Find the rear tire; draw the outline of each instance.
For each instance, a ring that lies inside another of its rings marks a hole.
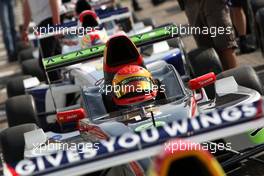
[[[191,76],[194,78],[195,77],[201,76],[210,72],[214,72],[216,75],[222,72],[223,70],[221,62],[218,55],[214,49],[212,48],[199,48],[193,50],[188,53],[188,57],[187,61],[190,67],[191,72]],[[214,84],[206,87],[205,88],[206,93],[208,98],[211,99],[215,98],[215,88]]]
[[[217,74],[217,79],[225,78],[231,76],[233,76],[238,84],[245,87],[258,91],[262,96],[263,94],[263,87],[259,78],[254,69],[250,66],[242,66],[242,67],[231,69],[223,72],[218,75]]]
[[[38,59],[31,59],[29,60],[23,61],[21,65],[22,65],[22,70],[23,74],[28,75],[32,75],[30,76],[36,77],[41,81],[45,81],[46,79],[44,72],[40,66],[39,63]]]
[[[7,94],[9,98],[16,96],[25,94],[25,89],[23,81],[25,79],[26,79],[31,77],[28,75],[21,75],[23,76],[19,76],[15,77],[8,81],[7,86]]]
[[[28,49],[25,49],[19,52],[18,54],[18,58],[19,62],[22,62],[26,60],[33,59],[34,58],[33,55],[33,50],[35,49],[31,48],[26,48]]]
[[[8,128],[1,132],[0,135],[0,142],[2,149],[3,158],[6,163],[13,163],[21,160],[24,159],[24,152],[25,144],[24,133],[38,129],[36,128],[38,127],[34,124],[25,124],[14,127]]]
[[[9,127],[15,126],[28,123],[32,123],[39,124],[39,122],[36,108],[34,99],[32,95],[19,95],[21,96],[16,96],[8,99],[6,102],[6,111],[7,119]]]

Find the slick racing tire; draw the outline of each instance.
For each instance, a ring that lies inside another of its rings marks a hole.
[[[214,72],[216,75],[222,72],[223,70],[221,62],[218,55],[214,49],[212,48],[200,48],[192,50],[188,53],[188,57],[187,61],[189,65],[191,73],[192,78],[196,77],[201,76],[210,72]],[[215,98],[215,88],[214,84],[206,87],[205,88],[206,93],[208,98],[211,99]]]
[[[259,35],[259,43],[263,56],[264,54],[264,8],[262,8],[257,12],[256,17],[257,27]]]
[[[2,149],[3,158],[6,163],[11,163],[19,161],[23,159],[24,159],[24,152],[25,144],[24,133],[38,129],[36,128],[38,127],[34,124],[24,124],[14,127],[8,128],[4,130],[0,133],[0,142]]]
[[[18,76],[10,79],[7,83],[7,92],[8,98],[10,98],[16,96],[25,94],[25,89],[24,85],[23,80],[32,77],[28,75],[21,75],[23,76]]]
[[[25,49],[19,52],[18,55],[18,60],[20,63],[26,60],[33,59],[34,58],[33,53],[33,51],[34,49],[30,47],[30,48]]]
[[[185,7],[184,0],[178,0],[178,4],[181,10],[184,11],[185,9]]]
[[[9,127],[15,126],[28,123],[32,123],[39,124],[37,112],[34,99],[32,95],[19,95],[21,96],[16,96],[8,99],[5,104],[6,106],[6,114]]]
[[[223,72],[217,75],[217,79],[225,78],[231,76],[233,76],[238,84],[245,87],[256,90],[257,91],[262,95],[263,95],[263,87],[259,78],[254,69],[250,66],[242,66],[242,67],[231,69]]]
[[[39,63],[38,59],[29,59],[31,60],[27,60],[23,61],[21,65],[23,74],[28,75],[32,75],[30,76],[36,77],[40,80],[38,81],[45,81],[46,79],[45,73],[44,72],[40,66]]]

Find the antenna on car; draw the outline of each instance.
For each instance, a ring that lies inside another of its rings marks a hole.
[[[154,127],[156,127],[156,124],[154,114],[152,110],[150,111],[153,124]]]

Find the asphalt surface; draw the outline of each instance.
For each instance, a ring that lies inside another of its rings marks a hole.
[[[149,0],[139,0],[140,6],[144,9],[136,14],[139,19],[149,18],[149,17],[155,20],[156,24],[159,25],[166,23],[173,23],[186,25],[188,23],[184,12],[181,11],[178,5],[176,0],[169,0],[162,4],[158,6],[153,6]],[[0,38],[0,131],[7,127],[5,114],[4,103],[6,99],[6,91],[5,87],[8,80],[13,77],[21,74],[21,69],[19,63],[15,63],[9,64],[6,60],[6,55],[3,43]],[[256,70],[264,86],[264,59],[259,50],[251,54],[241,55],[238,56],[238,61],[240,65],[249,65],[253,66]],[[246,161],[240,166],[231,172],[228,173],[229,176],[264,176],[264,165],[253,161]],[[187,36],[183,39],[187,52],[194,48],[197,48],[193,38],[191,36]],[[16,9],[15,7],[17,25],[21,23],[21,7],[19,3],[18,3]],[[123,4],[130,7],[132,1],[125,0],[127,1],[122,1]],[[259,157],[264,161],[264,155]]]

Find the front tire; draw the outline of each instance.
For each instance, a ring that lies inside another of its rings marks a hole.
[[[28,75],[21,75],[23,76],[18,76],[10,79],[7,84],[7,92],[8,98],[10,98],[16,96],[25,94],[25,89],[23,81],[24,80],[28,78],[30,78],[30,76]]]
[[[238,84],[245,87],[258,91],[262,96],[263,94],[263,87],[259,78],[257,74],[254,69],[250,66],[241,66],[243,67],[235,68],[231,69],[223,72],[218,75],[217,74],[217,79],[225,78],[231,76],[233,76]]]
[[[3,158],[6,163],[13,163],[21,160],[24,159],[24,152],[25,144],[24,133],[38,129],[36,128],[38,127],[34,124],[25,124],[14,127],[8,128],[1,132],[0,135],[0,142],[2,149]]]
[[[34,123],[39,125],[39,122],[36,108],[35,103],[33,96],[29,95],[19,95],[21,96],[16,96],[8,99],[6,102],[6,111],[7,119],[9,127],[11,127],[23,124],[30,123]]]

